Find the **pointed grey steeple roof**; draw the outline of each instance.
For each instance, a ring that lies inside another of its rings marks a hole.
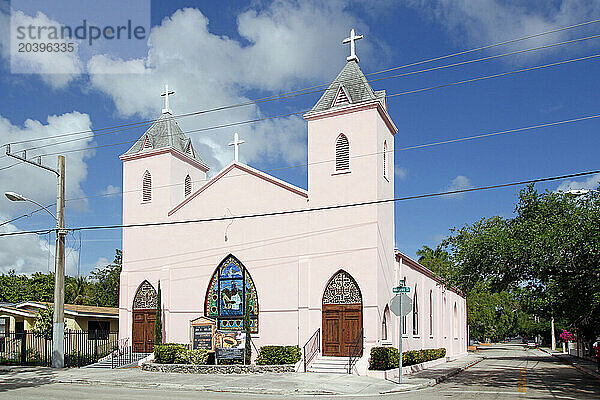
[[[324,111],[334,107],[350,104],[354,104],[372,100],[379,100],[385,108],[385,90],[374,92],[356,61],[353,60],[348,62],[327,89],[312,109],[311,112],[320,111]]]
[[[165,112],[158,118],[138,140],[125,154],[126,155],[138,153],[144,150],[171,147],[204,164],[204,162],[194,149],[190,139],[185,135],[175,119],[170,112]]]

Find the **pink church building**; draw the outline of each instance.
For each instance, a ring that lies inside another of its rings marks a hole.
[[[404,350],[446,347],[448,356],[457,357],[467,352],[466,301],[459,291],[445,287],[433,273],[395,249],[394,201],[374,202],[394,198],[394,136],[398,131],[387,110],[385,91],[373,91],[359,66],[357,57],[351,57],[310,112],[304,115],[308,128],[308,189],[298,187],[244,164],[235,160],[209,178],[209,168],[180,128],[167,105],[160,117],[121,158],[123,165],[123,224],[131,227],[123,228],[123,267],[120,283],[120,337],[130,339],[136,352],[152,350],[158,281],[161,285],[164,337],[167,342],[190,343],[190,321],[202,316],[213,319],[220,330],[242,330],[244,309],[250,310],[252,341],[257,345],[304,345],[309,341],[318,354],[311,361],[315,371],[324,360],[347,357],[351,348],[358,349],[355,371],[365,372],[371,346],[397,346],[401,334]],[[405,328],[399,333],[400,318],[390,312],[392,289],[404,278],[413,300],[413,311],[403,318]],[[337,206],[364,202],[347,208]]]

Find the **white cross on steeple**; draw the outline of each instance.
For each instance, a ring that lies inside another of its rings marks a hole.
[[[359,62],[359,60],[356,54],[355,49],[355,41],[359,40],[363,38],[363,35],[355,35],[355,30],[351,28],[350,35],[348,38],[344,39],[342,43],[345,44],[350,43],[350,55],[351,56],[347,57],[347,61],[351,61],[353,60],[357,62]]]
[[[169,95],[173,95],[175,92],[171,90],[169,92],[168,85],[167,83],[165,86],[165,92],[161,94],[161,97],[165,97],[165,106],[162,110],[163,115],[164,114],[167,113],[171,113],[171,111],[169,108]]]
[[[231,142],[230,141],[229,146],[234,146],[234,159],[237,163],[239,160],[239,145],[240,145],[246,142],[245,141],[239,139],[238,133],[235,133],[233,142]]]

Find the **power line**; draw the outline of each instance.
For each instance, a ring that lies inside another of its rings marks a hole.
[[[460,81],[423,88],[399,93],[386,96],[387,98],[404,95],[417,93],[452,86],[500,77],[509,75],[537,70],[554,66],[563,65],[575,62],[593,59],[600,57],[600,53],[593,55],[546,64],[506,72],[478,77]]]
[[[389,79],[393,79],[444,69],[499,58],[511,55],[515,55],[538,50],[550,48],[567,44],[571,44],[600,37],[599,34],[551,44],[496,55],[439,66],[421,70],[369,80],[366,81],[370,83]],[[88,138],[77,138],[66,141],[39,146],[27,149],[28,151],[57,145],[85,139]],[[292,96],[280,96],[271,98],[271,100],[277,100],[296,96],[297,95],[305,95],[310,94],[319,93],[323,90],[317,90],[303,93],[298,93]],[[351,81],[357,81],[357,83],[348,85],[347,86],[363,85],[362,79],[352,79],[345,79],[344,83]],[[138,126],[131,128],[121,129],[96,135],[93,137],[120,132],[138,127]],[[234,126],[226,124],[223,126],[219,126],[213,129]],[[264,119],[252,120],[252,122],[262,121]],[[333,90],[333,88],[328,88],[324,91]],[[136,141],[129,141],[123,143],[132,143]],[[245,104],[255,104],[250,102]],[[300,111],[298,114],[304,113]]]
[[[454,143],[516,133],[526,132],[532,130],[563,125],[571,123],[580,122],[600,118],[600,114],[596,114],[563,120],[544,123],[528,126],[478,134],[468,136],[409,146],[387,151],[387,153],[392,153],[425,148]],[[296,168],[306,167],[326,163],[332,163],[336,159],[325,159],[327,160],[314,161],[310,163],[304,163],[264,170],[263,172],[271,172]],[[72,201],[81,200],[89,198],[104,197],[128,193],[141,192],[143,189],[133,189],[125,191],[68,199],[65,201]],[[383,150],[378,152],[367,153],[351,156],[349,157],[353,159],[383,154]],[[184,182],[170,184],[153,186],[153,189],[166,188],[177,186],[184,186]],[[230,178],[242,176],[244,174],[231,174],[221,178]],[[211,179],[198,180],[192,182],[199,183],[208,182]]]
[[[386,98],[390,98],[429,91],[447,87],[470,83],[521,73],[557,66],[593,59],[600,57],[600,53],[593,55],[571,59],[514,70],[496,74],[488,75],[433,86],[386,95]],[[236,122],[185,131],[181,132],[186,134],[202,132],[229,127],[254,123],[262,121],[275,119],[304,114],[311,110],[304,110],[302,111]],[[104,148],[133,143],[137,142],[139,138],[134,140],[87,147],[51,153],[44,154],[45,156],[70,153],[95,149]],[[0,170],[9,168],[19,164],[19,162],[0,169]]]
[[[581,172],[563,175],[532,179],[506,183],[469,188],[401,197],[360,202],[301,209],[282,211],[249,214],[234,216],[228,216],[176,221],[168,221],[148,223],[107,225],[85,226],[65,229],[72,232],[79,231],[130,228],[175,225],[182,225],[192,223],[212,222],[253,218],[296,214],[310,212],[349,208],[364,206],[419,199],[438,197],[448,195],[495,189],[500,188],[545,182],[586,176],[600,173],[600,169],[591,171]],[[21,231],[0,233],[0,237],[17,235],[46,233],[55,229],[47,229],[43,230]]]
[[[365,76],[369,76],[420,65],[453,57],[504,45],[546,35],[576,28],[600,22],[600,19],[593,20],[560,28],[480,47],[419,61],[365,74]],[[176,115],[177,118],[203,114],[218,111],[245,106],[302,95],[316,93],[311,89],[324,88],[330,85],[330,83],[323,83],[271,96],[255,99],[245,102],[217,107],[193,112]],[[513,52],[506,53],[499,55],[493,56],[422,70],[400,75],[403,76],[432,71],[437,69],[446,68],[476,62],[532,51],[578,42],[598,37],[599,35],[590,36]],[[157,119],[148,120],[105,127],[92,130],[87,130],[45,137],[45,138],[26,139],[10,143],[15,144],[20,144],[40,140],[46,140],[73,135],[77,135],[88,133],[127,127],[131,129],[142,125],[151,124],[157,121]],[[379,78],[371,81],[377,81],[385,79],[395,78],[400,76],[393,76],[391,77]]]
[[[399,69],[422,64],[462,55],[473,52],[489,49],[495,47],[501,46],[546,35],[576,28],[600,22],[600,19],[596,19],[552,30],[551,30],[530,35],[522,37],[499,42],[489,45],[487,45],[471,49],[442,56],[408,64],[401,66],[374,72],[366,75],[371,75],[388,72]]]

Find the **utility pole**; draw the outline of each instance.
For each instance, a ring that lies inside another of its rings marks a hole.
[[[554,352],[556,350],[556,346],[555,329],[554,322],[554,318],[552,315],[551,322],[551,348]]]
[[[42,165],[41,156],[38,156],[36,161],[29,160],[24,150],[21,156],[11,153],[10,144],[6,147],[6,155],[21,161],[50,171],[57,175],[57,193],[56,232],[55,280],[54,301],[52,353],[52,368],[64,368],[64,302],[65,258],[65,237],[66,235],[65,224],[65,158],[62,154],[58,156],[58,170]]]
[[[403,347],[402,339],[403,333],[402,334],[403,326],[403,316],[400,316],[399,319],[400,320],[399,325],[399,343],[398,347],[399,355],[399,368],[398,375],[399,373],[398,382],[400,385],[402,382],[402,371],[403,359],[402,361]],[[402,296],[400,296],[400,310],[402,310]],[[401,284],[404,285],[405,283]]]
[[[52,366],[55,368],[64,368],[64,291],[65,269],[65,197],[65,157],[59,154],[58,159],[57,207],[56,218],[57,216],[55,271],[54,307],[53,322],[53,335]]]

